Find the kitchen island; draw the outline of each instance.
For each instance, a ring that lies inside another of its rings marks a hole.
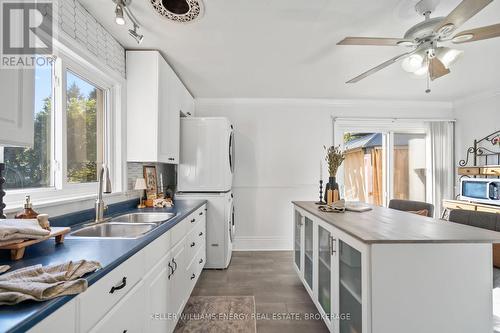
[[[331,332],[350,333],[369,333],[492,332],[492,243],[500,243],[500,233],[425,217],[382,207],[373,206],[371,211],[365,212],[326,213],[320,211],[314,202],[294,202],[294,257],[295,269]]]

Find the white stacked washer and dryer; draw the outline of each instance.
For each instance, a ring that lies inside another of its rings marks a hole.
[[[232,182],[234,170],[234,138],[233,127],[227,118],[215,117],[190,117],[181,119],[181,129],[180,162],[178,167],[176,200],[192,200],[203,199],[208,201],[207,210],[207,258],[205,268],[222,269],[227,268],[230,262],[232,253],[232,245],[235,231],[233,197],[232,190]]]

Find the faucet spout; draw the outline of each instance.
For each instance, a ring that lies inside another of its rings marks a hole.
[[[107,165],[103,164],[100,171],[98,179],[99,182],[97,198],[95,205],[96,215],[95,222],[100,222],[104,220],[104,212],[107,208],[104,202],[103,197],[103,193],[111,193],[112,189],[111,188],[111,182],[110,178],[109,169]]]

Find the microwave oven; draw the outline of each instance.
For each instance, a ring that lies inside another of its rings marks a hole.
[[[500,179],[471,178],[462,178],[460,186],[460,196],[461,200],[464,200],[481,203],[497,205],[500,205]]]

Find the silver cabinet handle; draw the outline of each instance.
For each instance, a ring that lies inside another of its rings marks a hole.
[[[195,242],[192,242],[190,245],[190,247],[194,247],[196,245]]]
[[[193,223],[197,220],[193,218],[190,222]]]
[[[203,263],[203,259],[202,258],[199,260],[199,264]]]
[[[203,236],[203,232],[200,232],[199,235],[200,237]]]
[[[192,280],[197,276],[193,273],[190,278]]]

